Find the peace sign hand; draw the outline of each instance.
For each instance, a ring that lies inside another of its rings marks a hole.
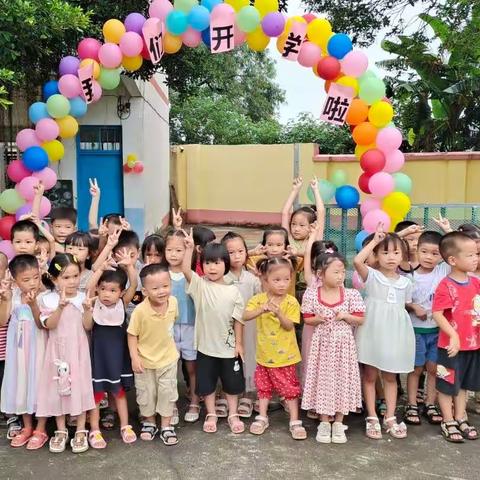
[[[383,222],[379,222],[376,229],[373,241],[378,244],[379,243],[385,239],[384,225]]]
[[[66,297],[66,290],[64,286],[61,291],[60,293],[59,308],[62,309],[66,307],[66,306],[69,302]]]
[[[172,208],[172,223],[175,229],[179,230],[182,227],[183,219],[181,215],[182,210],[180,206],[176,212],[174,208]]]
[[[99,185],[98,187],[97,179],[95,178],[89,178],[90,192],[91,196],[95,198],[96,197],[100,197],[101,191]]]
[[[441,213],[440,212],[438,218],[432,217],[432,220],[446,233],[452,232],[452,228],[450,223],[448,219],[446,217],[442,217]]]
[[[195,245],[193,237],[193,227],[192,229],[191,227],[189,235],[184,229],[180,230],[185,234],[184,242],[187,249],[194,249]]]

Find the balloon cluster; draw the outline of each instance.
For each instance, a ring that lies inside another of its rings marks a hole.
[[[142,162],[138,160],[138,157],[134,154],[131,154],[127,155],[127,160],[123,167],[124,172],[127,174],[132,173],[132,172],[138,174],[142,173],[144,169],[144,166]]]

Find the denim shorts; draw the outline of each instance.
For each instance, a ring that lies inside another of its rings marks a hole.
[[[415,333],[416,344],[415,349],[415,367],[424,366],[428,362],[437,363],[437,351],[438,337],[439,335],[437,331],[436,333]]]

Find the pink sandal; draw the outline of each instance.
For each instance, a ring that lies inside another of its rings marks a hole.
[[[102,449],[106,448],[107,444],[103,437],[102,433],[98,430],[93,430],[95,431],[91,431],[88,435],[88,441],[90,445],[93,449]]]
[[[207,414],[203,425],[203,431],[206,433],[216,433],[217,431],[217,426],[218,416],[215,414]],[[214,420],[210,420],[211,417]]]
[[[129,444],[133,443],[137,440],[137,436],[133,430],[131,425],[126,425],[120,429],[122,439],[125,444]]]
[[[235,434],[239,434],[244,432],[245,428],[245,427],[244,423],[240,420],[239,419],[239,414],[237,413],[238,414],[233,414],[228,416],[228,422],[231,432]]]
[[[22,429],[19,434],[14,437],[11,441],[10,445],[15,448],[21,447],[27,444],[32,436],[33,432],[32,428],[22,428]]]
[[[26,447],[27,450],[37,450],[43,447],[48,440],[49,439],[48,435],[44,432],[42,431],[34,430],[31,438],[30,438]]]

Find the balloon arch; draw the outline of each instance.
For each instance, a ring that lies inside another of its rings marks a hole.
[[[254,51],[264,51],[273,37],[277,38],[277,47],[282,57],[311,69],[315,75],[324,80],[332,111],[338,118],[333,123],[349,125],[356,145],[355,153],[363,170],[357,185],[367,196],[361,205],[364,231],[373,232],[379,222],[383,222],[386,229],[392,229],[410,210],[411,179],[400,171],[406,159],[401,151],[402,134],[392,123],[394,112],[389,100],[385,96],[385,83],[368,69],[368,58],[364,52],[354,49],[347,34],[333,32],[329,21],[309,13],[289,18],[279,11],[278,0],[255,0],[253,7],[248,0],[200,0],[175,0],[174,5],[168,0],[154,0],[149,6],[149,19],[139,13],[131,13],[124,20],[110,19],[103,26],[104,43],[91,37],[81,40],[77,47],[77,56],[65,56],[59,63],[59,79],[47,82],[43,87],[44,102],[33,103],[29,108],[29,118],[35,127],[21,130],[15,139],[22,156],[8,165],[7,175],[16,184],[15,188],[4,190],[0,196],[0,208],[9,215],[0,219],[4,243],[15,220],[31,211],[35,185],[42,180],[46,190],[53,188],[57,180],[56,174],[48,165],[59,161],[65,153],[61,139],[74,137],[78,131],[77,119],[87,112],[88,104],[98,102],[104,90],[113,90],[119,85],[121,71],[134,72],[145,62],[159,63],[163,54],[175,54],[184,45],[192,49],[204,43],[214,54],[231,50],[245,43]],[[343,209],[358,205],[359,193],[354,187],[346,186],[336,191],[337,202]],[[51,209],[49,199],[42,197],[40,215],[47,216]],[[331,95],[333,90],[339,90],[347,96],[345,104]],[[133,168],[129,161],[124,167],[126,173]],[[142,167],[137,161],[136,167],[140,172]]]

